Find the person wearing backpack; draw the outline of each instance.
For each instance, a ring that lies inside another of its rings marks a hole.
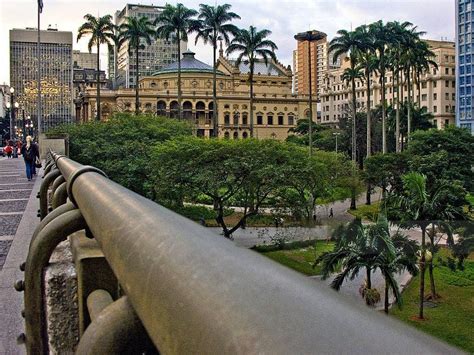
[[[36,145],[32,144],[32,140],[31,136],[27,136],[26,139],[26,144],[22,146],[21,153],[25,161],[26,173],[28,181],[32,181],[33,166],[35,162],[36,156],[38,155],[36,151]]]

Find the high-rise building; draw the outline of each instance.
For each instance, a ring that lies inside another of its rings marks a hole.
[[[160,70],[164,67],[176,61],[178,57],[177,45],[171,40],[157,39],[152,39],[151,46],[144,43],[144,48],[139,51],[139,72],[140,76],[148,76]],[[128,40],[120,48],[117,54],[117,86],[129,88],[135,87],[136,75],[136,60],[135,51],[129,51]],[[119,26],[127,21],[126,17],[146,17],[153,23],[165,7],[149,5],[127,4],[123,10],[115,12],[115,24]],[[182,54],[187,48],[187,42],[182,41],[180,45]],[[112,65],[109,64],[109,75],[113,82],[113,78],[110,72],[115,71]],[[109,60],[114,57],[109,54]]]
[[[73,50],[73,67],[75,68],[92,69],[96,69],[97,67],[97,53],[82,52],[78,50]]]
[[[421,75],[420,86],[416,83],[412,84],[411,92],[416,103],[423,107],[433,115],[432,124],[439,129],[454,124],[454,114],[456,98],[455,91],[455,50],[453,42],[443,41],[425,40],[436,56],[432,59],[436,62],[437,67],[430,65],[429,69]],[[350,66],[349,58],[345,58],[340,68],[327,71],[326,80],[322,89],[321,99],[322,113],[320,123],[334,126],[338,125],[340,119],[349,115],[351,111],[351,87],[342,78],[344,70]],[[367,104],[366,83],[358,80],[356,84],[356,100],[357,110],[361,112],[366,111]],[[386,105],[393,105],[396,101],[396,88],[393,73],[389,71],[386,75]],[[371,108],[381,104],[381,87],[378,73],[374,73],[372,77],[371,96]],[[403,92],[403,100],[408,101],[406,82],[401,88]],[[400,79],[404,83],[404,76]]]
[[[461,127],[467,128],[474,134],[474,70],[474,35],[472,31],[474,30],[474,17],[472,13],[474,9],[473,4],[473,0],[456,0],[456,94],[457,99],[456,106],[456,124]]]
[[[295,92],[299,95],[309,95],[309,72],[308,68],[309,64],[309,57],[311,57],[311,82],[312,92],[316,100],[320,101],[321,88],[323,84],[325,74],[329,65],[327,36],[322,32],[323,37],[322,39],[310,42],[306,41],[297,41],[297,46],[296,55],[294,54],[293,60],[294,64],[295,78],[294,82],[295,86]],[[308,52],[308,46],[310,46],[310,55]]]
[[[297,70],[298,66],[298,52],[299,51],[295,50],[293,52],[293,68],[292,87],[293,92],[295,95],[298,91],[298,74]]]
[[[72,32],[60,31],[53,29],[41,31],[40,59],[41,63],[42,113],[42,130],[45,131],[57,125],[72,122],[73,110],[73,81],[72,58],[72,47],[73,41]],[[15,90],[15,100],[20,104],[20,110],[24,110],[26,114],[30,115],[35,122],[37,122],[37,85],[38,75],[37,30],[33,28],[10,30],[10,84]]]

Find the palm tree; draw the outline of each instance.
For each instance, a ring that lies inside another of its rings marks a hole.
[[[163,11],[156,19],[154,23],[157,27],[156,32],[157,37],[169,40],[171,36],[174,38],[177,44],[178,60],[178,118],[181,118],[182,105],[181,78],[181,41],[187,41],[188,34],[196,29],[200,26],[199,22],[192,18],[198,14],[198,12],[192,9],[188,9],[183,4],[179,3],[175,6],[168,4],[167,3]]]
[[[138,115],[140,111],[139,104],[139,50],[144,48],[143,41],[150,46],[152,38],[155,34],[155,32],[150,21],[147,17],[126,17],[126,22],[120,25],[119,29],[120,33],[119,46],[120,48],[126,41],[128,44],[128,51],[135,50],[136,68],[135,93],[135,114]]]
[[[85,14],[84,19],[88,21],[81,25],[78,30],[77,41],[86,35],[90,35],[91,37],[88,43],[88,49],[90,53],[95,44],[97,51],[97,119],[99,122],[101,118],[100,101],[100,44],[109,44],[113,41],[114,33],[114,26],[112,23],[112,15],[107,15],[100,17],[95,17],[90,14]]]
[[[360,32],[354,31],[339,30],[336,37],[330,42],[329,49],[329,53],[333,53],[334,62],[336,62],[338,58],[349,53],[350,67],[350,72],[346,73],[346,77],[352,76],[350,80],[352,91],[352,152],[353,170],[355,169],[357,144],[356,139],[356,116],[357,112],[356,103],[356,86],[355,82],[359,74],[355,74],[361,71],[356,69],[358,58],[360,51],[364,49],[363,39]],[[355,193],[352,193],[351,202],[351,209],[356,209],[356,198]],[[355,171],[353,171],[353,175],[355,175]]]
[[[392,71],[394,79],[394,85],[396,88],[396,113],[395,136],[395,142],[396,152],[400,152],[400,91],[400,73],[404,70],[402,69],[401,56],[405,49],[405,44],[408,42],[412,35],[408,28],[413,26],[413,24],[409,22],[405,22],[401,23],[397,21],[387,23],[393,34],[396,40],[389,49],[389,59],[390,67]]]
[[[418,273],[417,260],[417,255],[418,247],[416,241],[410,240],[405,236],[397,232],[392,238],[392,242],[395,250],[393,254],[388,249],[380,254],[380,259],[377,264],[380,271],[385,280],[384,305],[384,312],[388,315],[389,307],[389,292],[391,289],[399,308],[402,304],[402,300],[397,281],[394,277],[395,274],[407,271],[414,276]]]
[[[114,90],[117,88],[117,72],[118,68],[117,67],[118,55],[119,45],[120,47],[121,34],[119,28],[119,26],[114,25],[113,27],[114,31],[114,35],[111,41],[112,42],[108,44],[108,52],[113,51],[114,55],[114,76],[112,79],[112,86]]]
[[[242,29],[236,34],[226,51],[228,55],[235,52],[239,53],[236,62],[236,66],[240,65],[244,58],[247,58],[249,67],[250,103],[250,136],[253,137],[254,131],[253,106],[254,97],[253,92],[253,81],[255,65],[260,57],[261,57],[266,65],[268,65],[268,60],[271,59],[276,62],[276,57],[275,52],[278,48],[275,43],[267,38],[271,33],[271,31],[264,29],[259,31],[254,26],[250,26],[248,30]]]
[[[200,26],[197,30],[196,43],[201,38],[206,45],[209,41],[213,47],[213,134],[216,138],[218,135],[217,92],[217,81],[216,77],[217,67],[217,50],[218,40],[223,39],[228,46],[230,42],[229,35],[235,36],[239,30],[234,24],[227,23],[235,19],[240,19],[240,16],[233,12],[230,12],[231,5],[228,4],[212,6],[204,4],[200,4],[200,7],[198,19],[200,20]]]
[[[414,226],[420,227],[422,239],[419,264],[420,264],[419,313],[420,320],[424,318],[423,312],[424,300],[425,278],[426,262],[431,262],[430,257],[427,261],[426,244],[426,231],[428,226],[434,222],[455,219],[458,215],[459,210],[446,202],[446,194],[449,189],[449,185],[444,183],[440,184],[436,189],[428,190],[426,183],[427,179],[425,175],[416,172],[412,172],[402,176],[403,186],[403,191],[398,195],[390,196],[386,204],[394,207],[400,211],[400,215],[403,228],[410,228]]]
[[[355,74],[361,71],[356,69],[356,68],[360,51],[364,49],[363,39],[360,32],[353,31],[340,30],[336,33],[340,36],[334,38],[330,43],[328,52],[333,54],[334,62],[341,56],[349,53],[350,65],[350,72],[347,71],[346,78],[349,78],[349,72],[353,78],[350,78],[352,93],[353,136],[352,139],[352,160],[356,163],[356,141],[355,136],[356,126],[356,86],[355,82],[359,74]]]
[[[375,56],[374,39],[373,35],[370,31],[368,26],[362,25],[355,29],[355,31],[359,32],[362,39],[362,44],[363,50],[360,51],[358,60],[360,64],[360,66],[364,71],[366,86],[367,102],[366,100],[367,108],[367,151],[366,156],[367,158],[371,156],[371,84],[371,77],[373,73],[377,71],[378,65],[378,61],[376,55]]]
[[[362,288],[361,293],[365,299],[367,304],[374,305],[374,299],[370,297],[378,294],[378,290],[372,289],[371,274],[375,269],[380,268],[381,262],[392,261],[395,257],[396,251],[390,236],[388,226],[387,220],[381,216],[375,225],[364,226],[360,219],[356,219],[347,226],[340,227],[335,233],[338,240],[333,251],[324,253],[316,259],[315,265],[322,263],[322,278],[325,279],[337,271],[340,266],[341,271],[335,276],[331,284],[334,289],[339,290],[345,280],[348,278],[352,280],[356,277],[361,269],[365,268],[366,274],[366,280],[365,287]],[[398,290],[398,286],[393,277],[388,281],[393,288]],[[384,270],[389,274],[394,275],[389,270],[387,265]]]
[[[383,154],[387,153],[386,126],[386,115],[385,92],[385,85],[387,65],[387,60],[386,53],[388,46],[392,44],[394,40],[393,34],[388,26],[384,24],[382,20],[378,21],[370,25],[370,30],[373,34],[374,38],[374,46],[377,52],[379,60],[379,66],[381,89],[382,111],[382,150]]]

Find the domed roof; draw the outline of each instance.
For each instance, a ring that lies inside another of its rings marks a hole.
[[[213,73],[213,67],[206,64],[200,61],[195,58],[195,53],[189,50],[183,52],[183,57],[181,60],[181,73],[187,73],[191,72],[200,73]],[[177,61],[152,74],[155,76],[161,74],[178,72],[178,63]],[[217,70],[217,74],[225,75],[222,71]]]

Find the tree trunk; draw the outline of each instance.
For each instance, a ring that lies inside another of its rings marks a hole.
[[[438,298],[436,291],[434,276],[433,271],[434,267],[433,266],[434,251],[435,233],[435,226],[436,225],[432,224],[432,231],[429,237],[430,237],[430,251],[432,254],[432,259],[430,263],[429,264],[429,269],[428,267],[430,281],[431,299],[434,300]]]
[[[140,112],[139,103],[139,39],[136,48],[136,75],[135,94],[135,113],[137,116]]]
[[[353,110],[352,127],[352,159],[353,163],[352,170],[352,178],[355,179],[356,159],[357,158],[356,151],[357,147],[356,126],[356,92],[355,79],[353,78],[351,79],[352,87],[352,106]],[[350,209],[355,211],[356,207],[356,196],[355,185],[351,189],[351,202]],[[351,61],[351,65],[355,65],[352,63]]]
[[[418,99],[418,108],[421,108],[421,73],[418,71],[416,75],[417,75],[417,81]]]
[[[97,78],[97,98],[96,102],[97,106],[97,112],[96,117],[97,121],[100,121],[101,119],[101,113],[100,106],[101,108],[100,101],[101,101],[100,98],[100,43],[97,43],[97,74],[96,72]]]
[[[370,267],[366,267],[366,287],[367,289],[371,289],[371,269]]]
[[[178,102],[178,119],[182,119],[181,111],[182,113],[182,109],[181,84],[181,59],[180,40],[180,34],[178,30],[177,32],[177,41],[178,49],[177,47],[178,53]]]
[[[385,280],[385,288],[384,307],[384,311],[387,315],[389,312],[389,286],[387,280]]]
[[[396,91],[396,130],[395,134],[396,144],[396,152],[398,153],[401,151],[400,146],[400,74],[398,68],[396,71],[396,86],[397,84]]]
[[[371,155],[371,116],[370,93],[371,88],[370,81],[370,71],[366,70],[367,90],[367,124],[366,122],[367,128],[367,143],[366,141],[367,149],[366,156],[368,159]],[[366,205],[371,205],[371,186],[369,182],[367,185],[366,201]]]
[[[382,153],[385,154],[387,153],[386,129],[386,117],[385,96],[385,79],[384,56],[383,49],[380,56],[381,58],[381,79],[382,101]]]
[[[250,74],[249,73],[250,89],[250,136],[252,139],[254,136],[254,123],[253,100],[254,102],[253,95],[253,63],[251,63]]]
[[[424,303],[424,299],[425,277],[425,247],[426,249],[425,236],[426,228],[427,227],[423,226],[421,227],[422,231],[421,256],[420,261],[420,278],[419,299],[419,319],[424,319],[423,311]]]
[[[216,60],[217,42],[216,35],[214,31],[213,59],[213,64],[214,62],[213,71],[213,118],[212,116],[213,124],[213,135],[214,137],[218,137],[218,129],[217,102],[217,70],[216,66],[217,64]]]
[[[412,103],[411,90],[410,69],[411,68],[407,68],[407,90],[408,104],[407,127],[407,138],[408,142],[410,141],[411,127],[411,101]]]

